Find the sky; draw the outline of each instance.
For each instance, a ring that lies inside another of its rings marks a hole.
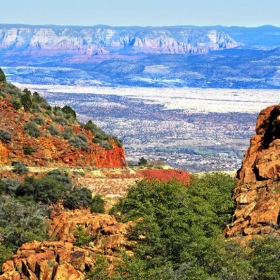
[[[254,27],[264,25],[269,25],[280,26],[280,0],[73,0],[6,0],[1,2],[1,10],[0,23],[7,24],[58,25],[90,26],[101,24],[115,26],[162,26],[185,25],[208,26],[220,25],[227,26],[239,26]]]

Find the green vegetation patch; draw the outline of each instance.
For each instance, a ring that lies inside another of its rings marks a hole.
[[[90,147],[88,145],[86,136],[82,134],[79,134],[75,136],[68,140],[68,141],[71,145],[77,149],[80,149],[88,152],[90,149]]]
[[[9,131],[2,129],[0,129],[0,140],[3,142],[7,143],[11,142],[12,138],[12,133]]]
[[[30,155],[35,152],[36,152],[36,148],[29,146],[24,146],[23,148],[25,156],[26,155]]]
[[[29,122],[25,124],[24,127],[25,132],[29,134],[32,137],[37,138],[41,136],[42,135],[42,131],[40,130],[35,122]]]

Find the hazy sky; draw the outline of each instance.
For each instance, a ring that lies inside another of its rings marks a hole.
[[[206,25],[243,26],[259,26],[268,24],[271,25],[280,26],[280,0],[6,0],[1,2],[1,10],[0,23],[46,24],[65,25],[77,25],[90,26],[98,24],[103,24],[115,26],[129,26],[133,25],[144,26],[183,25],[197,25],[202,26]]]

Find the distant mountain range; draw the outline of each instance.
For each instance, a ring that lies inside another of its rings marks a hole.
[[[90,56],[100,54],[116,53],[121,54],[150,53],[179,53],[183,54],[192,53],[205,53],[210,51],[230,48],[238,46],[238,43],[227,34],[214,29],[210,30],[191,27],[112,27],[106,26],[84,27],[33,26],[12,26],[2,25],[0,28],[0,49],[8,51],[16,51],[33,53],[38,52],[45,54],[56,52],[63,53],[80,54]]]
[[[253,28],[213,26],[207,27],[184,26],[162,27],[123,27],[97,26],[90,27],[7,25],[1,24],[0,29],[0,54],[1,66],[67,67],[75,70],[76,77],[71,70],[71,77],[68,77],[69,71],[54,71],[49,81],[53,83],[71,84],[78,79],[80,84],[91,85],[93,80],[100,85],[156,86],[226,87],[239,88],[280,88],[280,74],[279,70],[280,62],[280,28],[272,26],[265,26]],[[31,83],[43,83],[45,78],[39,67],[35,77],[29,77]],[[20,81],[22,71],[9,73],[9,69],[5,72],[11,75],[13,81]],[[28,72],[24,71],[25,77]]]

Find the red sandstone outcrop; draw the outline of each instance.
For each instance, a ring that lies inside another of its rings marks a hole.
[[[234,196],[237,206],[232,223],[227,227],[227,236],[250,235],[276,233],[280,233],[279,225],[280,221],[280,130],[280,103],[279,105],[271,106],[261,111],[257,120],[256,129],[256,134],[251,138],[250,145],[244,156],[241,169],[236,173],[236,180],[237,184]]]
[[[25,163],[29,166],[52,166],[85,167],[110,168],[120,168],[126,166],[126,162],[124,149],[120,147],[112,139],[110,142],[112,149],[107,150],[100,145],[92,142],[94,137],[90,131],[82,128],[80,125],[68,123],[73,128],[74,135],[83,134],[87,139],[88,151],[77,149],[70,145],[68,140],[63,139],[63,137],[52,136],[46,129],[48,125],[54,125],[61,134],[65,130],[65,126],[56,123],[48,116],[44,114],[45,124],[38,127],[42,131],[42,136],[35,138],[28,135],[24,130],[24,124],[31,121],[34,117],[41,117],[41,115],[28,113],[22,109],[16,110],[8,99],[1,98],[0,101],[0,112],[1,116],[0,123],[0,129],[9,131],[12,135],[12,140],[8,143],[0,141],[0,165],[10,165],[15,161],[21,161]],[[34,147],[36,151],[29,155],[24,154],[24,147]]]
[[[120,255],[119,250],[121,249],[127,252],[127,254],[131,254],[131,249],[135,244],[126,238],[130,227],[132,226],[132,222],[122,223],[117,222],[114,217],[106,214],[92,214],[86,210],[66,211],[54,216],[50,226],[50,234],[53,240],[58,241],[47,241],[41,242],[35,241],[23,244],[18,250],[12,259],[3,264],[0,280],[15,280],[26,279],[37,280],[42,279],[46,280],[50,279],[57,280],[81,280],[86,278],[86,272],[90,270],[95,264],[96,259],[99,254],[106,257],[112,264],[120,259]],[[76,246],[72,243],[76,240],[75,232],[80,225],[84,230],[84,235],[92,238],[86,246]]]

